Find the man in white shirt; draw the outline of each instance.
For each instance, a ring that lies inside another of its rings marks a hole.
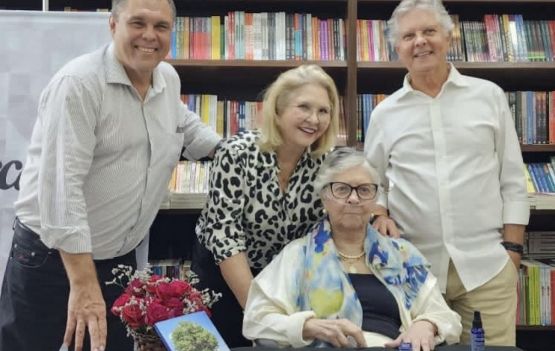
[[[432,271],[439,279],[441,288],[449,305],[462,316],[463,326],[462,343],[468,343],[473,311],[481,310],[487,345],[515,345],[516,282],[522,247],[524,226],[528,223],[529,213],[522,158],[511,114],[502,89],[492,82],[462,75],[446,59],[453,24],[441,2],[429,0],[404,0],[398,5],[390,21],[390,39],[408,73],[401,88],[376,107],[372,114],[365,142],[365,152],[371,163],[379,171],[385,191],[381,195],[374,225],[382,234],[399,235],[399,231],[419,248],[432,264]]]
[[[170,36],[175,17],[175,6],[172,0],[114,0],[109,24],[113,39],[112,43],[96,51],[71,60],[52,79],[42,93],[25,169],[21,177],[19,198],[15,205],[17,218],[14,224],[14,239],[4,281],[0,302],[0,350],[34,351],[39,350],[58,350],[62,344],[74,345],[76,349],[107,350],[133,350],[133,345],[120,320],[109,312],[113,302],[122,291],[121,287],[104,285],[113,278],[111,271],[118,263],[136,267],[135,249],[143,239],[155,217],[166,190],[173,169],[184,146],[186,157],[196,159],[211,155],[220,138],[180,101],[180,79],[171,65],[162,61],[170,48]],[[85,333],[91,342],[84,342]]]

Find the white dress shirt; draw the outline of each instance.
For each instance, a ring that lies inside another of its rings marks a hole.
[[[172,170],[178,160],[182,146],[186,146],[186,156],[193,158],[205,157],[217,144],[220,138],[180,101],[180,80],[173,67],[163,61],[154,70],[152,83],[143,102],[131,83],[123,67],[114,55],[113,45],[109,45],[92,53],[76,58],[64,66],[52,79],[41,95],[38,110],[38,118],[32,134],[26,165],[21,177],[19,198],[15,204],[17,215],[23,223],[38,234],[45,245],[72,253],[92,252],[95,259],[105,259],[123,255],[134,249],[146,235],[165,194]]]
[[[402,88],[378,105],[372,113],[365,144],[365,152],[372,165],[378,170],[383,186],[389,186],[389,191],[381,193],[378,203],[387,208],[405,237],[413,243],[432,264],[432,273],[438,277],[441,290],[445,292],[449,259],[451,259],[467,291],[483,285],[501,271],[510,257],[501,245],[502,237],[501,230],[504,224],[528,224],[529,213],[522,157],[510,111],[503,90],[492,82],[462,75],[451,65],[449,77],[436,97],[431,97],[412,88],[407,74]]]

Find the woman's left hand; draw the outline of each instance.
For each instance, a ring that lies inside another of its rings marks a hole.
[[[431,322],[424,320],[420,320],[413,323],[406,332],[402,333],[398,338],[390,342],[385,343],[384,347],[389,348],[397,348],[401,343],[406,342],[411,343],[413,351],[429,351],[434,349],[435,345],[436,326]]]

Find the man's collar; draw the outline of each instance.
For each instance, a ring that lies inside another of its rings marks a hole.
[[[132,83],[129,78],[123,66],[120,62],[115,55],[113,41],[107,48],[105,57],[106,63],[106,79],[107,83],[129,85],[127,86],[132,86]],[[153,89],[153,93],[156,94],[160,92],[165,88],[166,84],[165,80],[162,75],[158,66],[153,70],[153,72],[151,85]]]
[[[449,74],[446,81],[443,83],[442,88],[447,85],[452,85],[460,87],[464,87],[469,86],[469,84],[465,77],[458,71],[452,63],[448,63],[449,65]],[[408,73],[404,76],[403,87],[400,89],[399,100],[408,94],[413,94],[419,91],[415,90],[410,83],[410,74]]]

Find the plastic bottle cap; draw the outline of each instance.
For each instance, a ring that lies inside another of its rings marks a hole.
[[[479,311],[474,311],[474,317],[472,323],[472,328],[482,328],[482,326],[481,315]]]

